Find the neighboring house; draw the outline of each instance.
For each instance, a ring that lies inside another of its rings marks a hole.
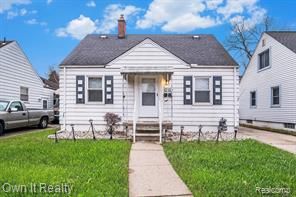
[[[0,41],[0,100],[20,100],[24,102],[28,108],[49,109],[53,107],[53,102],[54,90],[47,88],[36,72],[33,68],[27,57],[24,53],[19,45],[16,41]]]
[[[295,131],[296,117],[296,32],[285,31],[287,32],[267,32],[263,34],[259,42],[252,58],[244,74],[240,84],[240,122],[246,124],[263,127],[267,127],[279,129],[285,129]]]
[[[233,131],[238,124],[238,105],[239,87],[238,65],[215,38],[211,35],[125,35],[125,21],[122,16],[118,22],[118,35],[88,35],[80,43],[60,65],[60,122],[63,130],[71,130],[70,124],[75,124],[75,130],[85,131],[89,130],[89,119],[93,119],[96,130],[106,129],[103,117],[106,112],[112,112],[118,114],[122,117],[122,123],[126,123],[133,130],[134,140],[137,135],[136,128],[138,124],[153,123],[159,124],[160,129],[172,126],[173,131],[180,131],[180,127],[184,126],[186,131],[197,131],[199,125],[203,125],[203,131],[216,131],[220,119],[226,117],[229,131]]]

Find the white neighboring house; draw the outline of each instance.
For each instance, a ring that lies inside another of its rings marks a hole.
[[[173,131],[180,131],[181,126],[185,127],[184,131],[197,131],[199,125],[203,125],[203,131],[217,131],[218,122],[222,117],[227,119],[228,130],[233,131],[238,125],[239,120],[238,113],[239,80],[238,75],[238,65],[215,38],[211,35],[125,35],[125,21],[122,16],[118,22],[118,35],[88,35],[80,43],[60,65],[60,121],[62,130],[71,130],[71,124],[75,124],[75,130],[85,131],[89,130],[89,119],[93,119],[96,130],[106,129],[103,117],[107,111],[119,114],[122,118],[122,124],[126,123],[133,132],[134,142],[137,135],[136,131],[137,125],[154,122],[159,125],[159,131],[162,132],[163,127],[172,127]]]
[[[262,127],[266,127],[296,131],[295,127],[296,121],[296,32],[283,32],[267,32],[263,34],[260,40],[240,83],[240,123]]]
[[[19,45],[16,41],[0,41],[0,100],[20,100],[24,102],[28,108],[45,109],[51,109],[53,106],[53,99],[55,90],[46,86],[33,68],[27,57]]]

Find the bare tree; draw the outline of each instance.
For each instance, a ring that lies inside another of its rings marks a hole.
[[[232,23],[231,28],[230,34],[227,38],[225,42],[225,46],[230,52],[234,52],[234,54],[239,60],[240,58],[240,64],[245,68],[246,68],[249,61],[252,57],[253,53],[255,49],[256,45],[260,39],[262,33],[266,31],[269,31],[272,27],[272,20],[270,17],[266,16],[262,21],[262,22],[258,24],[253,26],[248,23],[249,21],[242,20],[238,21]]]
[[[48,80],[56,83],[59,83],[59,74],[55,67],[54,66],[50,66],[47,74],[48,78]]]

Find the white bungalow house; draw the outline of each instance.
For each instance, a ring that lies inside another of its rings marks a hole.
[[[25,54],[18,43],[15,41],[7,41],[5,40],[0,42],[0,100],[20,100],[24,102],[28,108],[45,109],[49,109],[53,107],[53,101],[55,89],[45,84],[36,72]]]
[[[296,32],[286,31],[280,31],[276,32],[265,32],[261,38],[240,83],[240,123],[262,127],[266,127],[296,131],[295,125],[296,123]]]
[[[180,127],[184,126],[184,131],[197,131],[199,125],[203,125],[203,130],[216,131],[219,121],[222,117],[227,119],[228,130],[232,132],[239,122],[238,111],[239,81],[237,64],[215,38],[211,35],[127,35],[125,31],[125,21],[122,15],[118,22],[118,35],[87,35],[60,65],[60,121],[62,130],[71,130],[70,124],[75,124],[75,130],[89,130],[89,119],[93,119],[96,130],[105,129],[105,124],[103,117],[106,112],[112,112],[118,114],[122,117],[122,123],[128,125],[133,134],[134,142],[138,135],[136,126],[156,123],[161,134],[164,127],[170,128],[174,131],[180,131]]]

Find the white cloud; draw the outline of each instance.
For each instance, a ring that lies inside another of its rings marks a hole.
[[[153,0],[145,14],[137,22],[137,28],[144,29],[156,27],[160,27],[164,31],[182,33],[189,32],[197,29],[213,27],[222,24],[228,23],[239,18],[246,20],[250,27],[260,22],[266,13],[266,10],[257,5],[258,0],[187,0],[185,4],[184,1],[176,0],[167,1],[161,0]]]
[[[86,6],[89,7],[96,7],[96,3],[94,1],[90,1],[88,2],[87,2]]]
[[[189,14],[185,14],[178,18],[165,24],[166,25],[162,26],[162,30],[166,31],[167,32],[178,32],[180,33],[189,32],[193,30],[197,27],[202,28],[207,28],[216,25],[217,21],[209,17],[202,17],[198,15],[194,15],[191,13],[187,13]]]
[[[48,24],[46,22],[38,21],[38,20],[34,18],[26,21],[25,22],[26,24],[31,25],[36,25],[45,26]]]
[[[27,9],[23,8],[21,10],[17,10],[17,9],[13,11],[8,11],[7,14],[7,19],[12,19],[18,16],[24,16],[28,14],[29,12],[28,13]]]
[[[48,5],[52,3],[53,0],[47,0],[47,2],[46,2]]]
[[[217,13],[223,15],[225,19],[227,19],[234,14],[241,14],[247,9],[249,9],[255,6],[257,2],[257,0],[227,0],[226,5],[217,9]]]
[[[0,13],[2,13],[6,11],[9,11],[14,5],[29,4],[31,3],[31,0],[1,0],[0,7]]]
[[[208,9],[213,10],[211,9],[215,9],[224,2],[223,1],[223,0],[208,0],[205,2]]]
[[[56,35],[59,37],[67,37],[69,36],[79,40],[86,36],[88,34],[95,32],[97,28],[95,22],[90,19],[89,17],[85,17],[84,15],[80,15],[79,18],[75,19],[74,19],[68,23],[66,27],[60,28],[56,30]]]
[[[189,15],[187,14],[196,15],[205,10],[205,4],[198,0],[190,0],[185,3],[183,1],[177,0],[168,1],[158,0],[154,0],[150,5],[143,18],[137,21],[137,27],[145,29],[145,28],[149,28],[157,26],[170,25],[169,23],[175,23],[174,19],[175,20],[178,20],[178,18],[182,18],[186,17],[183,15]]]
[[[117,25],[117,21],[121,14],[124,14],[125,19],[127,20],[139,13],[140,9],[134,6],[129,5],[127,6],[123,6],[119,4],[112,4],[108,6],[107,6],[104,11],[104,15],[102,20],[93,20],[90,18],[83,15],[81,15],[77,18],[72,20],[64,27],[56,29],[55,34],[56,32],[56,36],[61,37],[71,37],[79,40],[83,38],[88,34],[95,33],[110,33],[116,29]]]
[[[24,8],[22,9],[21,9],[19,13],[20,13],[20,16],[23,16],[27,14],[29,12]]]
[[[12,19],[18,16],[18,12],[16,11],[8,11],[7,14],[7,19]]]
[[[141,10],[141,9],[131,5],[125,6],[123,6],[119,4],[112,4],[108,6],[107,6],[104,11],[104,15],[101,23],[99,23],[96,33],[109,33],[113,31],[117,26],[117,21],[121,14],[123,14],[126,20],[128,20],[133,16],[137,15]]]

